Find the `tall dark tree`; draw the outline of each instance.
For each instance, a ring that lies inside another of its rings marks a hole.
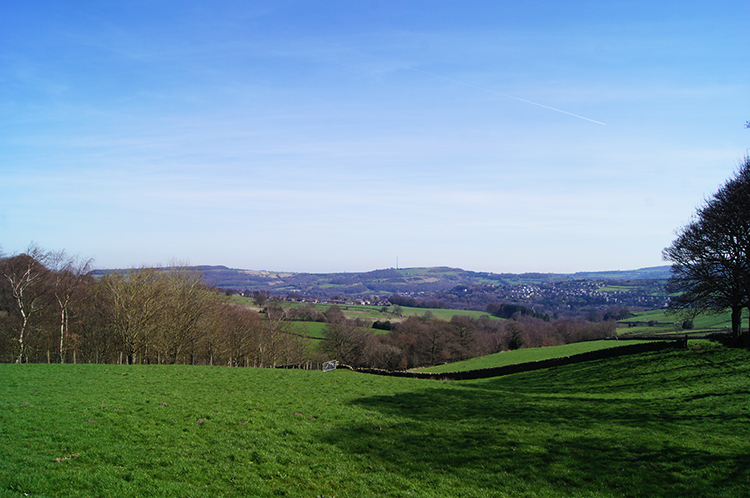
[[[699,208],[693,221],[679,231],[677,239],[663,253],[664,260],[672,262],[672,274],[667,285],[668,292],[676,294],[669,303],[672,310],[686,310],[695,315],[702,313],[721,313],[728,309],[732,312],[732,331],[736,340],[741,334],[741,310],[750,305],[750,157],[745,157],[735,175],[726,182],[713,197],[709,199]]]
[[[454,315],[450,321],[454,337],[454,351],[455,359],[460,361],[474,356],[473,346],[476,339],[476,335],[477,327],[471,318],[463,315]]]

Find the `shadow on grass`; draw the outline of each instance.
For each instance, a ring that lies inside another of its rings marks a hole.
[[[465,496],[518,495],[665,496],[742,496],[750,482],[750,454],[745,443],[748,435],[747,382],[729,390],[721,386],[726,376],[746,375],[747,367],[725,359],[725,365],[737,366],[734,372],[709,375],[702,371],[701,360],[683,353],[661,352],[648,355],[649,365],[640,357],[621,358],[483,381],[436,383],[409,392],[360,398],[352,403],[370,412],[366,421],[334,428],[323,436],[325,442],[368,459],[375,467],[436,489],[459,486]],[[703,402],[710,398],[722,398],[722,413],[714,412]]]

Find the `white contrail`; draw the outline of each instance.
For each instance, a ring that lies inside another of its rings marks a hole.
[[[457,84],[495,94],[507,98],[526,103],[557,112],[581,119],[601,125],[606,126],[606,124],[602,122],[566,111],[536,102],[506,94],[497,91],[467,83],[426,71],[412,67],[403,65],[396,66],[404,69],[422,73],[427,75],[445,80]],[[345,48],[361,57],[369,58],[375,60],[380,59],[370,54],[366,54],[358,50],[346,46]],[[301,35],[314,40],[320,43],[332,46],[333,44],[322,39],[305,35]],[[339,62],[338,64],[345,66],[354,68],[354,66],[343,64]]]
[[[561,113],[598,124],[606,126],[606,124],[602,122],[566,111],[539,103],[528,100],[499,92],[486,88],[481,87],[471,84],[456,80],[415,68],[406,66],[400,66],[400,67],[425,74],[461,85],[492,93],[507,98],[530,104]]]

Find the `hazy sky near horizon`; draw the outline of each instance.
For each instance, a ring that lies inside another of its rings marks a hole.
[[[229,1],[27,2],[8,0],[0,3],[0,247],[7,255],[23,251],[30,243],[94,259],[96,268],[165,264],[174,261],[249,269],[309,272],[362,271],[395,266],[448,266],[491,272],[566,272],[629,269],[662,265],[661,253],[702,202],[731,175],[750,146],[750,56],[750,4],[746,1],[509,2],[503,1]]]

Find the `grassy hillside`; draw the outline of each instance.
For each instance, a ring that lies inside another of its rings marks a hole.
[[[693,329],[687,330],[681,330],[681,323],[690,317],[686,315],[672,314],[663,309],[635,313],[633,317],[618,321],[621,327],[617,329],[619,334],[652,334],[669,333],[673,334],[676,332],[697,334],[701,333],[724,332],[731,330],[731,314],[727,312],[719,314],[701,315],[693,319]],[[743,310],[743,328],[747,326],[748,315],[747,310]]]
[[[614,347],[641,343],[650,341],[630,340],[615,341],[607,340],[582,342],[558,346],[522,349],[507,351],[475,358],[463,361],[419,369],[416,371],[425,372],[455,372],[505,366],[567,356]]]
[[[382,306],[342,304],[338,305],[347,319],[359,319],[372,322],[380,320],[400,321],[400,317],[394,315],[394,307],[387,307],[384,311]],[[403,319],[410,316],[422,316],[427,312],[437,319],[449,320],[455,315],[472,317],[476,319],[484,316],[494,320],[502,320],[484,311],[426,308],[416,308],[405,306],[400,308]],[[324,312],[333,305],[329,304],[312,304],[281,301],[279,305],[290,309],[305,306],[313,306],[316,311]],[[252,309],[259,310],[258,306],[254,305],[251,298],[235,295],[230,299],[235,303],[242,304]]]
[[[308,336],[309,338],[316,339],[321,339],[325,336],[323,332],[326,325],[326,323],[316,322],[290,322],[291,331],[299,334]]]
[[[708,349],[662,351],[478,381],[443,382],[373,376],[346,371],[322,372],[177,366],[47,365],[0,365],[0,496],[273,496],[404,497],[582,496],[721,497],[745,495],[750,478],[748,385],[750,354],[746,350]]]
[[[467,271],[462,269],[445,267],[382,269],[365,272],[320,274],[234,269],[223,266],[197,266],[192,268],[202,273],[207,284],[226,289],[270,290],[275,294],[283,295],[292,292],[328,297],[336,295],[378,295],[386,297],[395,293],[429,293],[447,290],[459,285],[524,285],[581,280],[607,280],[630,281],[654,279],[663,280],[669,277],[669,266],[664,266],[625,271],[581,272],[569,274],[535,273],[516,274]],[[99,269],[91,272],[94,277],[123,270]]]

